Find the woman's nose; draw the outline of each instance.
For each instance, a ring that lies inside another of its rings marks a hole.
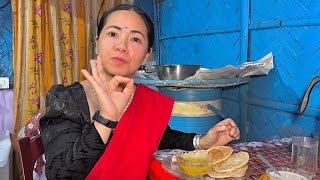
[[[123,46],[117,46],[116,49],[121,52],[126,52],[127,50],[127,48]]]
[[[125,40],[120,40],[118,44],[116,46],[116,50],[120,51],[121,52],[126,52],[127,50],[127,46]]]

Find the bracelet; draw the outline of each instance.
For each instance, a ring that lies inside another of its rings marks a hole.
[[[109,128],[113,129],[117,126],[118,122],[112,121],[102,116],[101,116],[99,111],[96,111],[93,117],[92,118],[92,119],[105,126]]]
[[[195,135],[193,139],[193,143],[195,150],[202,150],[202,148],[200,146],[200,138],[204,135],[198,134],[196,135]]]

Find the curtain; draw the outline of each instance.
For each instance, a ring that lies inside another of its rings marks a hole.
[[[83,68],[88,68],[90,59],[95,58],[95,43],[97,20],[98,13],[101,6],[100,18],[104,11],[116,5],[124,3],[132,4],[134,0],[36,0],[12,0],[13,26],[13,50],[14,72],[14,135],[37,113],[39,109],[45,109],[45,97],[50,87],[54,84],[60,84],[69,85],[76,81],[85,80],[80,71]]]

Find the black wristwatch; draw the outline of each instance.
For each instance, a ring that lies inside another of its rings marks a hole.
[[[92,118],[92,119],[105,126],[112,129],[116,128],[116,127],[118,123],[119,122],[112,121],[108,119],[103,117],[104,116],[101,116],[99,111],[96,111],[93,117]]]

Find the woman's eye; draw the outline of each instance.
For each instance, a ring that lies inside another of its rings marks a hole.
[[[108,35],[111,37],[115,37],[116,35],[117,34],[113,32],[109,32]]]
[[[138,38],[132,38],[132,41],[136,42],[140,42],[142,41]]]

